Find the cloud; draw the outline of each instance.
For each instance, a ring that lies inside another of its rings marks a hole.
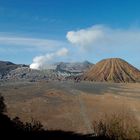
[[[53,51],[55,49],[66,46],[66,43],[62,41],[56,40],[44,39],[34,38],[20,37],[6,36],[2,36],[0,33],[0,45],[10,45],[12,48],[12,46],[16,47],[14,46],[18,47],[16,46],[20,47],[20,46],[28,49],[32,49],[32,50],[36,48],[42,50],[48,50]]]
[[[76,31],[69,31],[66,36],[66,37],[68,40],[69,41],[74,44],[76,45],[83,46],[87,46],[93,43],[94,42],[98,41],[99,39],[103,37],[104,32],[103,31],[103,27],[101,26],[93,26],[93,27],[85,29],[83,29]]]
[[[98,49],[100,50],[105,49],[113,49],[120,48],[127,47],[128,51],[130,49],[134,49],[134,47],[138,49],[140,45],[140,29],[116,29],[102,25],[96,25],[89,28],[83,29],[76,31],[71,31],[67,32],[67,33],[66,37],[69,42],[76,46],[85,50]]]
[[[30,66],[31,69],[39,69],[37,70],[44,69],[48,69],[49,68],[50,70],[51,66],[51,63],[55,57],[56,60],[58,57],[62,57],[67,55],[68,53],[68,49],[64,48],[61,48],[61,49],[57,51],[52,53],[48,53],[44,55],[40,56],[36,56],[33,60],[33,62]]]
[[[56,52],[56,55],[62,57],[60,56],[64,56],[68,54],[68,49],[64,48],[60,49],[60,50]]]
[[[59,40],[43,39],[36,38],[20,37],[15,36],[8,34],[4,36],[4,33],[0,33],[0,52],[5,55],[11,55],[9,56],[15,55],[15,56],[19,55],[20,58],[20,54],[23,55],[27,56],[32,59],[33,57],[33,63],[29,66],[33,69],[38,69],[51,68],[52,65],[51,64],[54,60],[55,57],[59,62],[59,60],[68,54],[68,50],[69,44],[68,42]],[[44,54],[46,55],[41,55]],[[37,57],[34,57],[35,56]]]

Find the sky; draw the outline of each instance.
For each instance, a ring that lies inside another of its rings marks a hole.
[[[140,68],[140,22],[140,0],[0,0],[0,60],[12,61],[12,62],[20,64],[22,63],[27,64],[32,64],[32,68],[44,67],[51,63],[59,61],[78,61],[78,62],[82,61],[87,60],[93,63],[96,63],[103,59],[107,58],[118,57],[124,59],[130,63],[138,68]]]

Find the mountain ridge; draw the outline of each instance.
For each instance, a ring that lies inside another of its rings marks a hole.
[[[97,63],[93,66],[83,75],[83,79],[86,80],[92,81],[105,82],[124,82],[122,83],[129,82],[139,82],[140,78],[140,71],[136,68],[124,60],[120,58],[111,58],[107,59],[104,59]]]
[[[86,71],[88,69],[93,65],[91,62],[87,61],[82,61],[84,62],[61,62],[57,65],[56,69],[57,71],[61,71],[71,73],[82,73]]]
[[[30,69],[28,65],[20,64],[15,64],[11,62],[7,61],[0,61],[0,78],[1,80],[6,79],[14,79],[23,80],[21,79],[28,80],[46,80],[51,79],[49,80],[62,79],[72,79],[76,78],[83,80],[99,82],[117,82],[119,83],[140,82],[140,70],[139,70],[132,65],[130,64],[126,61],[120,58],[111,58],[107,59],[104,59],[97,63],[95,65],[87,61],[81,62],[59,62],[53,65],[56,65],[55,69],[38,70]]]
[[[87,61],[81,62],[73,62],[75,63],[67,62],[59,62],[55,64],[52,64],[52,66],[50,66],[50,69],[40,70],[30,69],[28,65],[20,64],[15,64],[11,62],[7,61],[0,61],[0,79],[5,80],[9,79],[12,80],[16,80],[14,79],[20,80],[24,79],[25,80],[29,80],[33,81],[36,80],[57,79],[64,79],[65,77],[81,75],[87,69],[91,63]]]

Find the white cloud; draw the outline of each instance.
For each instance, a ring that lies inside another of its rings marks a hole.
[[[14,46],[14,47],[17,46],[15,47],[19,46],[18,47],[22,46],[23,47],[24,45],[24,48],[34,49],[36,48],[42,50],[47,50],[49,49],[50,51],[55,49],[58,48],[66,46],[66,43],[62,41],[55,40],[45,39],[32,38],[22,37],[4,36],[0,35],[0,45],[10,45],[11,47]]]
[[[65,48],[69,46],[69,43],[64,41],[59,40],[41,39],[37,38],[19,37],[15,37],[11,35],[4,36],[4,34],[5,33],[0,33],[0,52],[4,54],[4,55],[9,54],[11,55],[16,54],[22,54],[20,53],[27,55],[32,58],[33,54],[34,55],[37,57],[33,58],[33,63],[29,66],[33,69],[42,69],[46,68],[51,67],[51,64],[54,60],[55,57],[57,61],[58,60],[62,58],[68,54],[68,50],[69,49]],[[43,55],[41,54],[45,54],[46,55]],[[3,36],[1,35],[3,34]]]
[[[81,46],[85,46],[89,45],[94,42],[98,41],[99,39],[103,37],[104,32],[103,31],[103,27],[101,26],[93,26],[93,27],[85,29],[83,29],[76,31],[69,31],[66,36],[66,37],[71,43]]]
[[[56,52],[56,55],[62,57],[60,56],[64,56],[68,54],[68,49],[64,48],[60,49],[60,50]]]
[[[76,31],[69,31],[66,36],[67,40],[71,43],[85,50],[108,48],[110,47],[110,49],[120,48],[127,47],[127,49],[134,49],[134,47],[138,49],[140,46],[140,29],[114,29],[106,26],[100,25],[96,25],[89,28],[83,29]]]
[[[55,57],[56,60],[58,57],[62,57],[67,55],[68,53],[68,49],[64,48],[61,48],[61,49],[57,51],[52,53],[48,53],[44,55],[40,56],[36,56],[33,60],[33,62],[30,66],[31,69],[39,69],[37,70],[44,69],[50,69],[51,67],[51,63]]]

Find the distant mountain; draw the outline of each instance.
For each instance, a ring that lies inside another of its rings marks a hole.
[[[18,65],[17,65],[11,62],[5,61],[0,61],[0,79],[5,75],[12,70],[16,69],[16,68],[20,66]]]
[[[61,79],[65,79],[66,77],[73,76],[71,77],[81,74],[90,67],[91,67],[92,64],[87,61],[80,63],[68,63],[60,62],[50,65],[50,69],[42,70],[38,70],[30,69],[28,65],[24,65],[18,64],[18,65],[11,62],[1,61],[0,62],[0,79],[5,80],[30,80],[32,81],[37,80],[41,80],[45,79],[50,80],[55,79],[53,80]]]
[[[76,77],[80,77],[80,79],[92,81],[97,81],[102,82],[106,81],[107,82],[140,82],[140,71],[125,61],[119,58],[112,58],[110,59],[105,59],[99,62],[95,65],[87,61],[81,62],[72,62],[74,63],[68,62],[67,63],[63,62],[53,64],[53,68],[44,70],[36,70],[30,69],[28,65],[16,64],[6,61],[0,61],[0,79],[3,80],[9,79],[12,80],[34,80],[41,80],[45,79],[50,80],[72,79]]]
[[[99,62],[95,65],[90,68],[83,76],[82,78],[85,80],[95,81],[104,82],[104,81],[111,82],[139,82],[140,80],[140,71],[136,68],[127,62],[119,58],[112,58],[110,59],[106,59]]]
[[[8,79],[12,80],[16,79],[19,80],[23,79],[24,80],[29,80],[33,81],[36,80],[34,81],[39,80],[43,80],[56,79],[63,78],[54,70],[49,69],[51,70],[46,69],[48,70],[37,70],[31,69],[28,67],[19,67],[15,69],[10,71],[4,78],[4,79]]]
[[[82,73],[89,69],[93,64],[87,61],[83,61],[85,62],[62,62],[57,65],[56,70],[61,72],[72,73]]]

